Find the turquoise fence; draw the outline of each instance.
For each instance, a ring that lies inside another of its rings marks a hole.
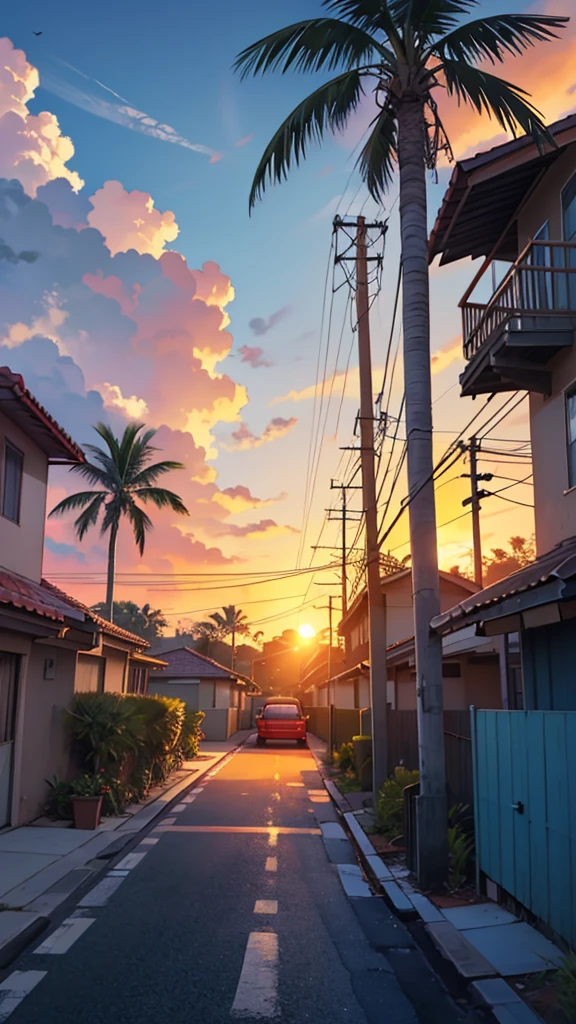
[[[576,949],[576,712],[530,711],[493,711],[472,709],[476,836],[479,869],[549,926],[569,944]]]

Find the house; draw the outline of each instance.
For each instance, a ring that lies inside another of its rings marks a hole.
[[[83,658],[98,656],[104,667],[98,669],[96,686],[124,690],[138,679],[141,686],[146,681],[137,676],[147,643],[96,617],[89,609],[42,579],[42,561],[49,466],[84,462],[83,452],[28,391],[21,376],[0,367],[0,826],[25,824],[41,814],[47,791],[46,779],[55,775],[67,777],[70,767],[69,749],[64,730],[63,712],[69,707],[75,689],[84,688]]]
[[[345,665],[346,660],[344,650],[339,647],[332,646],[329,651],[328,645],[321,644],[316,650],[304,667],[300,687],[304,702],[312,706],[327,706],[334,703],[336,695],[334,678],[339,675]],[[338,693],[339,707],[355,707],[353,687],[351,693],[345,693],[341,686]]]
[[[339,706],[367,707],[370,703],[369,680],[368,602],[367,592],[364,588],[358,595],[339,624],[339,634],[344,638],[346,657],[344,669],[334,681],[334,703]],[[386,608],[386,638],[388,648],[412,636],[414,627],[411,568],[407,568],[381,578],[381,586]],[[474,582],[458,575],[440,571],[440,592],[441,608],[446,609],[465,597],[476,592],[478,588]],[[395,708],[395,688],[393,676],[388,674],[388,702]]]
[[[165,667],[151,669],[149,681],[149,693],[178,698],[184,701],[191,710],[203,710],[206,716],[201,726],[207,740],[222,741],[241,728],[249,728],[252,722],[252,698],[261,691],[251,679],[229,669],[186,646],[162,652],[162,660],[166,663]]]
[[[489,894],[517,902],[573,948],[576,944],[576,890],[573,885],[576,856],[576,687],[573,680],[576,648],[576,114],[550,126],[556,144],[540,152],[530,137],[523,137],[457,164],[430,239],[430,258],[440,255],[443,264],[467,257],[484,257],[484,262],[462,300],[464,354],[468,363],[460,379],[463,396],[528,391],[533,463],[537,561],[445,610],[431,624],[444,638],[469,627],[478,637],[499,638],[502,653],[504,709],[473,711],[475,808],[479,873]],[[491,290],[485,275],[496,259],[510,264],[500,285]],[[473,286],[484,287],[483,301],[473,301]],[[513,657],[514,644],[520,649],[521,658]]]

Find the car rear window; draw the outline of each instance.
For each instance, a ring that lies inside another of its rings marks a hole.
[[[300,718],[300,712],[297,705],[289,704],[275,704],[265,706],[263,710],[263,717],[266,719],[296,719]]]

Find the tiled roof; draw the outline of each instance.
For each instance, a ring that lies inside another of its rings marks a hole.
[[[85,456],[82,450],[31,393],[26,387],[23,377],[5,366],[0,368],[0,400],[2,400],[2,409],[24,432],[29,434],[50,457],[67,462],[85,462]]]
[[[43,582],[39,584],[19,575],[0,568],[0,603],[9,604],[16,608],[46,617],[58,622],[64,622],[67,617],[83,621],[84,617],[77,608],[72,600],[61,592],[51,588]]]
[[[162,651],[162,660],[168,662],[168,667],[160,670],[154,670],[151,675],[155,678],[161,677],[172,678],[178,677],[183,678],[215,678],[233,680],[238,678],[237,674],[232,674],[230,670],[211,659],[199,653],[188,647],[182,647],[167,651]]]
[[[150,648],[149,642],[141,637],[122,628],[100,616],[79,600],[63,592],[58,588],[46,580],[42,580],[42,586],[59,598],[75,608],[83,612],[86,617],[93,622],[107,635],[114,636],[133,644],[143,649]]]
[[[534,562],[475,594],[433,619],[431,625],[434,630],[443,632],[451,628],[460,628],[472,615],[477,619],[479,613],[512,598],[541,587],[555,579],[559,581],[566,581],[576,578],[576,537],[572,537],[538,558]]]

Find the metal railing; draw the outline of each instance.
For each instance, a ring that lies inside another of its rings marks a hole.
[[[558,316],[576,312],[576,242],[564,242],[540,240],[532,240],[526,247],[504,277],[502,282],[486,305],[467,300],[480,279],[481,274],[477,276],[461,301],[463,349],[465,358],[469,361],[503,324],[511,320],[534,315]]]

